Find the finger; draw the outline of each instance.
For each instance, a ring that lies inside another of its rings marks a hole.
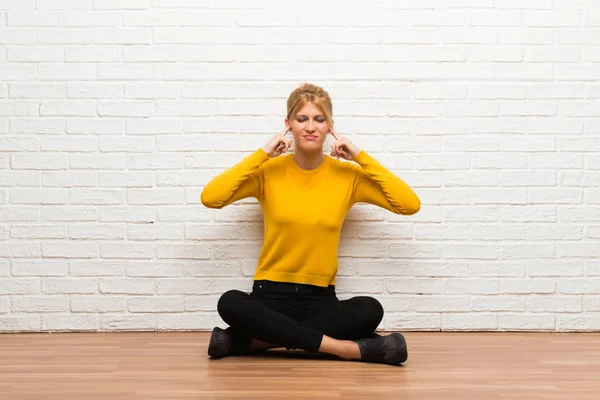
[[[339,140],[340,138],[336,131],[332,128],[330,128],[330,132],[336,140]]]
[[[339,154],[337,146],[334,144],[332,147],[332,155],[337,158],[339,158]]]

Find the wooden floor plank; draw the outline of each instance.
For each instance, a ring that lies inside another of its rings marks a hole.
[[[434,333],[414,332],[405,334],[409,345],[409,359],[403,366],[393,366],[343,361],[324,355],[315,357],[302,352],[277,351],[261,357],[233,357],[211,361],[206,354],[209,332],[123,332],[119,333],[72,333],[10,334],[0,335],[0,399],[22,400],[55,399],[173,399],[375,399],[547,399],[600,400],[600,333]]]

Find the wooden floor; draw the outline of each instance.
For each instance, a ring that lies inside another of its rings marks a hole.
[[[209,333],[141,333],[80,333],[10,334],[0,335],[0,399],[13,400],[38,399],[171,399],[363,399],[567,399],[571,400],[600,399],[600,333],[406,333],[409,349],[409,360],[401,367],[335,360],[324,356],[310,357],[304,352],[278,351],[263,357],[233,357],[211,361],[206,354]]]

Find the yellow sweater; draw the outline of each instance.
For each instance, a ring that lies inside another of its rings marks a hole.
[[[201,201],[206,207],[221,208],[238,200],[249,197],[257,198],[262,209],[264,220],[264,241],[254,279],[307,284],[322,286],[334,285],[338,267],[337,257],[340,234],[345,217],[353,204],[360,202],[373,204],[395,213],[408,215],[416,213],[420,208],[420,199],[409,186],[363,150],[354,159],[355,163],[343,162],[328,156],[318,168],[311,170],[304,170],[299,167],[291,154],[269,158],[262,148],[249,155],[236,165],[220,174],[207,184],[201,195]]]

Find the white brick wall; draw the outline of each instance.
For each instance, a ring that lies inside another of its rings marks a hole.
[[[342,233],[338,290],[341,299],[360,293],[377,297],[387,310],[381,329],[424,330],[529,330],[600,331],[600,5],[597,0],[534,0],[308,1],[289,3],[273,1],[131,0],[0,0],[0,331],[205,330],[222,323],[215,310],[218,296],[229,288],[249,290],[260,247],[263,225],[256,201],[247,200],[218,211],[204,208],[198,201],[201,190],[212,177],[264,143],[281,129],[287,95],[303,80],[323,85],[332,95],[337,128],[412,185],[423,201],[420,213],[406,218],[365,204],[353,208]]]

